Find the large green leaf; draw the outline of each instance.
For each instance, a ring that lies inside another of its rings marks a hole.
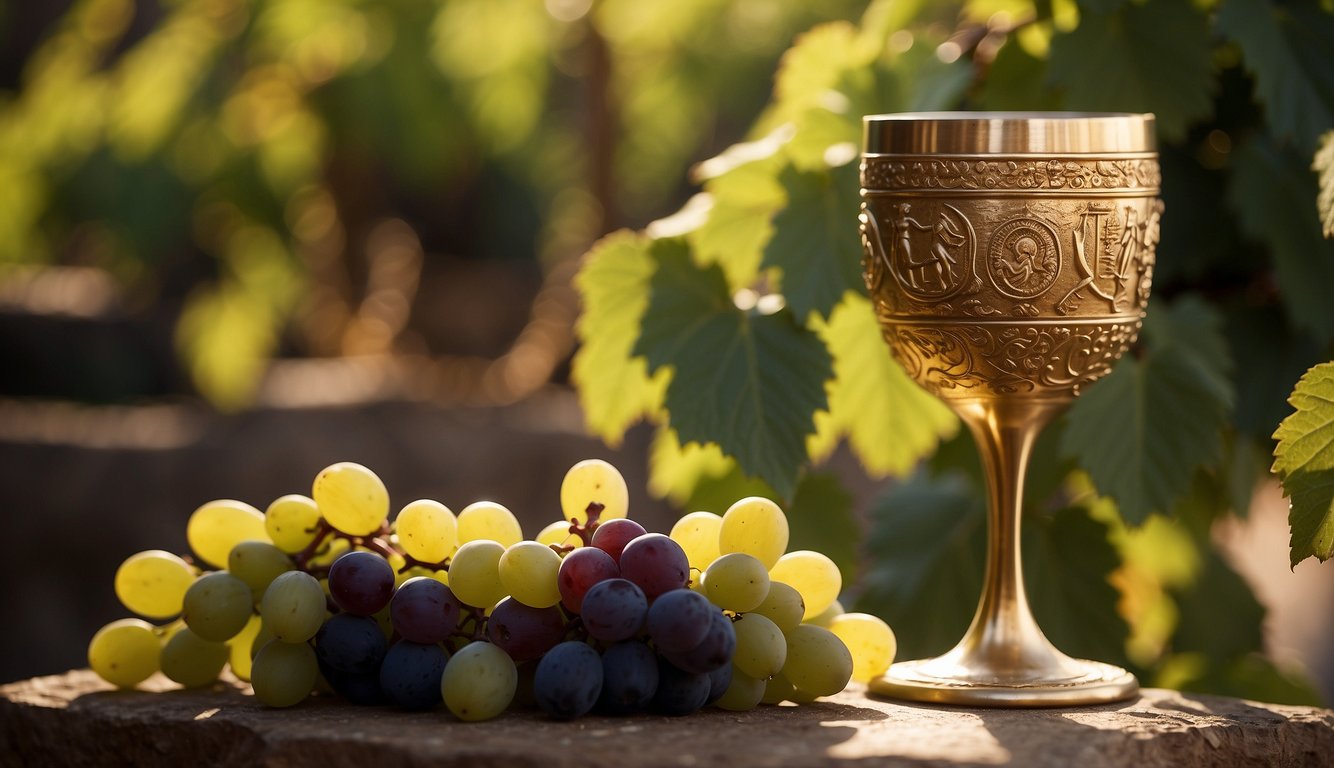
[[[1239,147],[1233,154],[1234,171],[1228,198],[1247,237],[1268,245],[1284,305],[1295,325],[1309,329],[1324,341],[1334,337],[1334,312],[1330,311],[1329,286],[1334,285],[1334,241],[1321,238],[1321,226],[1313,201],[1318,195],[1316,179],[1299,157],[1276,148],[1268,138],[1259,137]]]
[[[809,472],[803,476],[787,512],[790,529],[789,550],[813,550],[823,553],[838,565],[845,587],[852,584],[857,573],[858,551],[862,539],[861,528],[853,513],[853,498],[835,475],[827,472]]]
[[[777,494],[762,480],[744,475],[733,459],[725,455],[715,443],[690,443],[683,446],[673,429],[659,426],[650,449],[649,472],[649,489],[655,496],[667,498],[680,508],[690,511],[702,510],[722,514],[738,499],[750,496],[777,498]]]
[[[639,419],[660,407],[666,382],[665,372],[650,378],[645,360],[631,355],[642,317],[648,305],[648,282],[655,269],[655,252],[681,247],[670,240],[653,241],[625,230],[608,236],[592,248],[574,282],[583,302],[583,311],[576,329],[582,345],[573,360],[571,376],[576,386],[589,428],[609,444],[618,444],[626,429]]]
[[[1334,59],[1329,55],[1334,42],[1334,15],[1319,9],[1315,3],[1273,3],[1266,0],[1227,0],[1221,4],[1216,17],[1217,29],[1240,47],[1246,68],[1254,77],[1257,98],[1264,105],[1266,118],[1276,136],[1294,141],[1304,155],[1314,152],[1318,137],[1334,123]]]
[[[787,195],[777,178],[784,160],[780,150],[786,139],[783,133],[777,132],[761,140],[733,146],[720,155],[701,164],[700,170],[708,175],[703,185],[711,200],[706,220],[686,235],[700,264],[718,263],[722,269],[732,290],[741,289],[754,283],[759,272],[763,251],[772,236],[774,214],[783,207]]]
[[[1317,207],[1321,218],[1323,233],[1326,238],[1334,238],[1334,129],[1322,135],[1320,147],[1313,161],[1313,168],[1319,175],[1319,191],[1317,201]]]
[[[1012,37],[1000,49],[986,71],[978,98],[980,108],[988,110],[1054,110],[1060,107],[1059,95],[1044,83],[1048,70],[1047,62],[1029,53],[1017,39]]]
[[[869,300],[860,294],[848,292],[825,323],[817,323],[817,331],[832,354],[835,375],[828,388],[829,410],[816,415],[817,432],[808,445],[811,456],[817,460],[828,457],[844,434],[865,469],[873,475],[905,474],[934,449],[940,440],[957,432],[958,421],[944,404],[916,385],[892,358]]]
[[[1291,499],[1290,523],[1291,529],[1291,562],[1293,566],[1312,555],[1323,561],[1334,555],[1334,363],[1324,363],[1308,371],[1298,383],[1289,400],[1295,411],[1283,421],[1273,436],[1278,442],[1272,471],[1278,474],[1286,495]]]
[[[1228,364],[1216,314],[1204,303],[1186,298],[1171,306],[1153,305],[1145,323],[1146,354],[1125,357],[1105,379],[1095,384],[1071,406],[1061,451],[1076,458],[1093,479],[1100,492],[1115,499],[1126,522],[1141,524],[1152,511],[1166,512],[1188,490],[1194,468],[1215,463],[1222,457],[1222,430],[1231,412],[1232,392],[1227,373]]]
[[[1194,583],[1176,595],[1179,618],[1172,642],[1174,652],[1202,653],[1211,665],[1218,665],[1262,648],[1265,610],[1256,599],[1246,581],[1222,560],[1218,552],[1208,549],[1205,553],[1204,566]]]
[[[1055,36],[1051,42],[1049,75],[1053,83],[1064,90],[1063,107],[1074,110],[1142,111],[1155,113],[1161,133],[1168,138],[1181,138],[1192,123],[1211,114],[1213,81],[1210,32],[1207,19],[1189,0],[1156,0],[1152,2],[1126,4],[1113,14],[1103,15],[1087,9],[1075,30]]]
[[[833,374],[829,353],[815,334],[796,323],[790,311],[782,310],[769,314],[738,309],[733,303],[720,267],[698,268],[684,247],[663,250],[650,283],[651,295],[634,353],[646,357],[651,373],[672,369],[665,399],[671,424],[683,442],[714,442],[735,459],[746,474],[761,477],[785,498],[792,496],[798,474],[806,459],[805,440],[814,430],[813,413],[827,407],[825,383]]]

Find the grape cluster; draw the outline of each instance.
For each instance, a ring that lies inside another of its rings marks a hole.
[[[711,704],[736,711],[785,700],[804,702],[841,691],[851,679],[866,680],[885,671],[896,652],[892,631],[875,616],[844,613],[837,600],[842,585],[838,567],[817,551],[786,552],[788,524],[778,505],[757,496],[736,502],[723,516],[701,511],[683,517],[666,537],[627,518],[628,492],[620,472],[602,460],[586,460],[570,468],[559,491],[564,518],[526,542],[516,517],[501,504],[483,500],[454,513],[436,500],[417,500],[403,507],[390,526],[388,490],[374,473],[357,463],[336,463],[317,474],[310,497],[288,494],[262,512],[237,500],[212,501],[192,513],[186,531],[194,560],[155,550],[131,555],[115,573],[115,593],[138,618],[116,620],[96,632],[89,645],[89,664],[102,678],[119,687],[134,687],[158,671],[185,687],[209,685],[229,666],[236,677],[251,682],[256,698],[270,707],[293,706],[315,692],[332,692],[357,705],[392,704],[415,711],[443,705],[462,721],[495,718],[517,701],[534,703],[555,719],[571,719],[589,712],[686,714]]]

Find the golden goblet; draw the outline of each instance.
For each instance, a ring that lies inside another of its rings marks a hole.
[[[986,577],[975,618],[960,643],[940,657],[898,663],[869,686],[873,693],[895,698],[962,705],[1022,707],[1095,704],[1128,698],[1139,690],[1134,675],[1109,664],[1071,658],[1050,644],[1033,617],[1025,593],[1020,554],[1021,504],[1026,466],[1033,443],[1043,427],[1087,386],[1106,374],[1138,335],[1149,293],[1162,210],[1152,114],[958,112],[867,116],[861,169],[864,276],[891,351],[915,381],[951,407],[971,429],[983,459],[989,498]]]

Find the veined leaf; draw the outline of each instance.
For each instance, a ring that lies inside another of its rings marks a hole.
[[[608,236],[592,248],[574,282],[583,302],[583,311],[576,328],[582,346],[573,359],[571,377],[576,386],[589,428],[607,443],[616,446],[632,423],[661,407],[666,381],[665,373],[650,377],[644,360],[631,355],[642,317],[649,302],[648,282],[655,268],[654,252],[674,247],[671,240],[653,241],[625,230]]]
[[[1254,76],[1257,99],[1264,105],[1266,118],[1275,136],[1295,141],[1303,154],[1314,152],[1319,135],[1334,125],[1334,61],[1330,57],[1330,48],[1334,41],[1334,16],[1310,3],[1272,3],[1265,0],[1228,0],[1220,4],[1216,19],[1217,29],[1241,48],[1245,66]]]
[[[1212,667],[1254,651],[1261,651],[1263,644],[1262,628],[1266,610],[1259,604],[1245,580],[1224,562],[1217,552],[1206,548],[1203,568],[1195,582],[1177,595],[1179,619],[1172,641],[1173,651],[1203,653]],[[1220,617],[1226,617],[1226,626],[1219,626]]]
[[[1126,4],[1112,15],[1101,15],[1086,9],[1076,30],[1053,37],[1048,71],[1053,82],[1064,90],[1063,106],[1073,110],[1105,110],[1154,112],[1162,135],[1179,139],[1192,123],[1211,114],[1213,81],[1210,32],[1207,18],[1187,0],[1159,0],[1155,2]]]
[[[676,434],[670,427],[658,427],[650,451],[650,467],[649,490],[653,495],[669,499],[676,506],[689,511],[703,510],[721,514],[735,501],[746,496],[763,496],[774,499],[778,495],[760,479],[745,477],[733,459],[723,454],[716,443],[690,443],[683,446]]]
[[[829,411],[816,414],[817,433],[807,444],[811,456],[818,460],[828,457],[844,434],[864,467],[871,475],[905,475],[943,439],[957,432],[958,421],[944,404],[916,385],[892,358],[868,298],[849,291],[825,323],[818,323],[815,328],[832,354],[835,375],[828,388]]]
[[[1326,238],[1334,238],[1334,129],[1322,135],[1319,151],[1315,156],[1312,167],[1319,175],[1319,191],[1317,201],[1317,207],[1321,218],[1323,233]]]
[[[861,289],[860,260],[861,248],[855,223],[859,203],[856,164],[850,163],[827,171],[802,172],[792,168],[784,169],[778,178],[787,194],[787,204],[773,219],[773,234],[764,250],[762,266],[782,269],[781,286],[788,305],[799,319],[804,321],[813,312],[826,319],[848,291]]]
[[[1188,490],[1195,466],[1216,464],[1222,457],[1221,431],[1231,411],[1232,391],[1226,375],[1227,362],[1217,316],[1202,302],[1186,299],[1172,306],[1154,305],[1145,322],[1146,355],[1122,359],[1106,379],[1096,383],[1071,406],[1061,451],[1077,458],[1102,494],[1113,497],[1128,524],[1141,524],[1152,511],[1169,511],[1176,500]]]
[[[716,263],[722,268],[730,288],[734,291],[752,284],[758,275],[763,252],[772,235],[774,214],[783,207],[787,195],[777,178],[784,160],[779,150],[783,142],[775,136],[747,145],[737,145],[728,151],[742,147],[757,147],[770,153],[727,167],[720,173],[707,179],[703,186],[713,200],[706,221],[699,227],[686,235],[697,261],[704,265]],[[714,160],[727,161],[727,151]],[[714,159],[699,166],[705,170]]]
[[[1309,370],[1298,383],[1289,400],[1295,411],[1283,421],[1273,436],[1278,442],[1272,471],[1278,474],[1286,495],[1292,500],[1289,518],[1291,530],[1291,563],[1294,567],[1307,557],[1314,556],[1323,561],[1334,555],[1334,363],[1324,363]]]
[[[646,357],[651,374],[672,370],[665,398],[671,424],[683,442],[716,442],[748,474],[764,479],[785,498],[791,498],[799,471],[806,460],[805,440],[813,430],[813,413],[828,406],[824,388],[833,371],[828,352],[815,334],[797,324],[787,309],[770,314],[740,310],[733,304],[721,270],[716,265],[703,269],[694,264],[684,246],[662,250],[650,284],[651,296],[634,354]]]

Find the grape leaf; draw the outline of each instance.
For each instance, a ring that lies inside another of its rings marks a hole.
[[[850,163],[828,171],[802,172],[790,167],[783,170],[778,177],[787,194],[787,204],[773,219],[773,234],[764,250],[762,267],[780,267],[782,289],[788,305],[799,319],[804,320],[813,312],[826,319],[847,291],[861,288],[860,261],[861,246],[855,222],[859,204],[856,164]]]
[[[748,496],[762,496],[777,499],[777,494],[762,480],[747,477],[742,473],[734,460],[723,454],[716,443],[692,443],[682,446],[674,430],[668,427],[660,427],[656,432],[650,451],[649,472],[649,490],[656,496],[666,498],[679,507],[690,511],[703,510],[721,514],[736,500]]]
[[[1046,61],[1028,53],[1016,38],[1012,37],[1000,49],[986,71],[979,96],[979,107],[988,110],[1054,110],[1059,108],[1059,95],[1044,83],[1048,70]]]
[[[1273,437],[1278,441],[1272,470],[1279,475],[1285,494],[1292,500],[1289,518],[1291,530],[1291,563],[1293,567],[1308,557],[1314,556],[1323,562],[1334,555],[1334,363],[1324,363],[1311,369],[1298,382],[1289,400],[1295,411],[1282,422]]]
[[[1246,581],[1225,563],[1217,552],[1205,547],[1204,567],[1192,585],[1175,594],[1180,616],[1171,642],[1174,652],[1196,652],[1204,654],[1212,666],[1263,648],[1263,626],[1265,610],[1256,599]],[[1219,626],[1220,617],[1226,617],[1226,626]]]
[[[1125,520],[1134,526],[1143,522],[1152,511],[1169,511],[1176,499],[1188,491],[1194,467],[1215,464],[1222,456],[1221,432],[1231,412],[1232,392],[1227,376],[1228,361],[1216,314],[1202,302],[1187,298],[1171,306],[1153,305],[1145,322],[1146,354],[1122,359],[1106,379],[1095,384],[1072,405],[1061,445],[1063,453],[1076,457],[1102,494],[1114,497]]]
[[[825,554],[839,566],[845,587],[852,584],[857,573],[858,548],[862,538],[860,526],[853,513],[853,498],[835,475],[825,472],[809,472],[802,477],[790,506],[786,510],[790,528],[789,551],[812,550]]]
[[[571,372],[589,428],[610,445],[617,445],[630,425],[661,406],[667,376],[661,373],[650,378],[645,361],[631,354],[643,313],[648,305],[648,281],[655,268],[654,252],[674,247],[671,240],[653,241],[625,230],[605,237],[590,250],[574,282],[582,300],[583,310],[576,327],[581,345],[573,360]]]
[[[1279,5],[1263,0],[1227,0],[1218,9],[1216,23],[1218,30],[1240,47],[1246,69],[1254,75],[1257,99],[1264,105],[1266,118],[1275,136],[1295,141],[1303,154],[1314,152],[1319,135],[1334,124],[1334,63],[1329,54],[1334,41],[1334,16],[1317,8],[1314,3],[1287,3]]]
[[[903,475],[936,447],[939,441],[956,433],[958,421],[944,404],[916,385],[892,358],[869,300],[860,294],[849,292],[834,310],[827,323],[816,323],[816,330],[832,354],[835,375],[828,388],[830,410],[816,414],[817,432],[807,444],[812,459],[823,460],[832,452],[844,434],[867,472],[873,475]]]
[[[650,299],[634,354],[644,356],[653,375],[669,367],[673,372],[664,397],[671,423],[683,442],[717,442],[725,453],[735,458],[744,473],[762,478],[785,498],[791,498],[797,476],[806,459],[805,439],[813,430],[813,412],[826,408],[825,382],[833,374],[829,353],[814,333],[798,325],[787,309],[769,314],[738,309],[732,302],[721,269],[715,265],[702,269],[694,265],[685,247],[663,249],[650,284]]]
[[[1334,337],[1334,312],[1330,311],[1329,286],[1334,285],[1334,241],[1321,238],[1321,226],[1311,201],[1317,197],[1316,180],[1300,160],[1274,146],[1269,139],[1258,137],[1233,150],[1233,177],[1229,191],[1229,200],[1244,233],[1250,238],[1268,245],[1285,308],[1295,325],[1311,330],[1323,341]]]
[[[725,169],[706,179],[704,186],[712,201],[706,222],[686,235],[698,262],[704,265],[717,262],[723,270],[730,288],[736,290],[753,284],[758,274],[764,248],[773,234],[773,216],[784,204],[787,195],[776,177],[783,166],[783,157],[778,151],[784,142],[779,137],[770,137],[758,142],[734,146],[719,156],[700,165],[701,169],[709,169],[712,163]],[[730,162],[729,153],[741,154],[746,152],[767,153],[742,162]]]
[[[1086,9],[1076,29],[1052,38],[1048,71],[1053,83],[1064,90],[1063,107],[1073,110],[1105,110],[1154,112],[1162,136],[1180,139],[1192,123],[1211,114],[1213,78],[1211,37],[1207,18],[1186,0],[1159,0],[1155,2],[1126,4],[1113,14],[1101,15]]]
[[[1323,233],[1326,238],[1334,238],[1334,129],[1322,135],[1320,147],[1315,156],[1312,167],[1319,175],[1319,189],[1317,201],[1317,207],[1321,218]]]

